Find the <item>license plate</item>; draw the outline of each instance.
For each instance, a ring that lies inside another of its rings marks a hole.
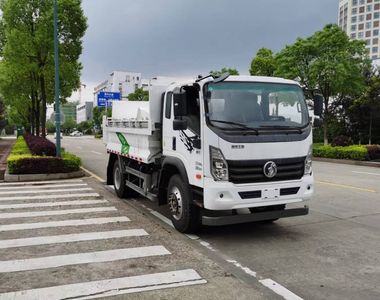
[[[274,189],[266,189],[262,190],[262,198],[265,199],[276,199],[280,197],[280,189],[276,188]]]

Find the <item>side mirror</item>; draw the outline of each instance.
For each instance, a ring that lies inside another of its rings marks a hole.
[[[187,121],[185,120],[174,119],[173,122],[173,130],[175,131],[186,130],[188,127]]]
[[[317,116],[322,116],[323,112],[323,105],[324,99],[322,95],[317,95],[319,94],[313,96],[314,103],[314,115]]]
[[[178,92],[180,93],[175,93],[173,94],[174,104],[174,115],[175,117],[179,117],[186,116],[187,114],[187,101],[186,92]]]

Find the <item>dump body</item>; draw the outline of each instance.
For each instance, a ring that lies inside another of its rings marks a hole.
[[[150,87],[149,94],[149,101],[127,101],[113,102],[112,117],[104,119],[104,125],[103,140],[107,147],[107,151],[145,163],[151,163],[162,154],[160,122],[161,124],[161,118],[162,96],[167,86],[160,86],[156,85]]]

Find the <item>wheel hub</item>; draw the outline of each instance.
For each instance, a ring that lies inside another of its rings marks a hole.
[[[176,187],[174,187],[170,190],[168,200],[169,208],[174,219],[179,220],[182,216],[183,211],[182,204],[182,197],[180,192],[178,188]]]

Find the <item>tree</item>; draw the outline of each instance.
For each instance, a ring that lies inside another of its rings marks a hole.
[[[2,130],[7,124],[7,123],[5,119],[5,105],[2,99],[0,97],[0,134]]]
[[[39,0],[3,0],[0,4],[0,8],[3,13],[0,20],[0,54],[3,58],[0,69],[0,75],[1,79],[0,88],[8,103],[17,108],[27,108],[27,117],[21,116],[29,122],[34,132],[39,133],[40,125],[44,136],[46,120],[46,105],[54,101],[54,77],[53,8],[53,1]],[[64,100],[71,95],[73,91],[79,88],[80,82],[80,74],[82,66],[79,60],[82,50],[82,38],[87,27],[87,22],[82,9],[80,0],[58,0],[59,11],[60,71],[61,84],[60,89],[61,100]]]
[[[277,67],[275,58],[273,54],[272,50],[271,50],[267,48],[263,48],[259,49],[255,57],[253,58],[251,63],[250,74],[254,76],[274,76]]]
[[[235,75],[239,75],[239,73],[237,69],[231,68],[227,68],[223,67],[220,71],[210,71],[210,74],[214,76],[215,77],[219,77],[224,74]]]
[[[380,76],[377,72],[368,78],[366,91],[362,96],[352,101],[352,103],[348,110],[348,114],[350,121],[353,125],[353,129],[355,137],[360,137],[360,142],[364,141],[368,141],[368,144],[376,143],[380,143]]]
[[[149,92],[144,90],[142,89],[144,88],[137,88],[134,93],[130,93],[128,96],[128,100],[131,101],[149,101]]]
[[[74,119],[72,118],[66,118],[65,122],[63,123],[61,127],[62,127],[62,131],[66,133],[70,133],[71,132],[75,129],[77,125]]]
[[[288,46],[279,53],[276,57],[278,67],[275,74],[282,77],[298,80],[303,85],[310,90],[318,89],[322,94],[324,98],[324,143],[328,144],[328,123],[331,116],[331,102],[335,99],[344,99],[348,96],[360,95],[363,91],[365,87],[365,74],[370,68],[370,62],[367,55],[364,42],[356,40],[351,41],[344,31],[336,25],[328,25],[322,30],[317,32],[311,37],[304,39],[299,39],[292,45]]]

